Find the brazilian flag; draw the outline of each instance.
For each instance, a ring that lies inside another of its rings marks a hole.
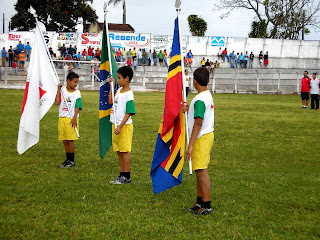
[[[118,70],[116,62],[113,55],[112,50],[111,44],[106,34],[106,22],[104,22],[103,30],[102,43],[101,61],[100,70],[100,91],[99,114],[99,135],[100,157],[103,159],[112,144],[112,124],[110,121],[110,116],[112,108],[112,105],[109,104],[108,99],[109,93],[111,90],[108,77],[110,76],[110,67],[109,63],[108,46],[111,52],[112,73],[115,80],[115,92],[118,87],[117,80],[117,70]]]

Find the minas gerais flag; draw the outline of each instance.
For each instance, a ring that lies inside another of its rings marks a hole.
[[[112,124],[110,121],[110,116],[112,109],[112,105],[108,101],[109,91],[110,93],[111,89],[108,78],[110,74],[110,68],[108,50],[108,46],[112,52],[111,44],[108,38],[106,28],[106,22],[104,22],[102,42],[101,64],[100,67],[100,92],[99,115],[99,137],[100,153],[100,157],[103,158],[109,149],[112,144]],[[116,62],[112,53],[111,54],[112,72],[115,80],[115,92],[118,88],[117,79],[117,75],[116,73],[118,69]]]
[[[164,111],[160,125],[151,168],[151,176],[153,185],[153,189],[156,194],[175,186],[181,183],[183,170],[185,143],[185,127],[184,114],[182,113],[183,97],[183,89],[181,59],[179,34],[178,19],[176,17],[172,48],[170,61],[166,85],[165,102]]]
[[[59,81],[47,54],[46,46],[38,25],[37,25],[34,37],[34,45],[32,51],[28,72],[24,96],[20,121],[17,145],[17,150],[20,155],[38,142],[40,137],[40,121],[53,104],[57,93],[57,86]]]

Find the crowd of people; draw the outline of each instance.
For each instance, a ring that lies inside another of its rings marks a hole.
[[[32,48],[31,47],[28,41],[26,45],[24,45],[20,40],[19,43],[14,49],[11,45],[7,51],[4,46],[1,52],[2,60],[2,67],[6,67],[6,63],[8,60],[8,67],[11,67],[12,69],[13,74],[18,75],[17,68],[16,70],[17,66],[19,71],[24,71],[24,67],[25,61],[30,61],[30,57]]]

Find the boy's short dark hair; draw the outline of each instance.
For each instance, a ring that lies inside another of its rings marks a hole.
[[[67,76],[67,80],[73,80],[75,78],[79,78],[79,75],[74,72],[69,72],[69,74]]]
[[[312,74],[316,75],[314,76],[317,76],[317,73],[316,72]]]
[[[195,70],[193,75],[195,80],[197,81],[200,86],[206,86],[208,85],[209,77],[209,72],[206,67],[201,67]]]
[[[117,71],[117,73],[121,74],[123,77],[124,78],[128,77],[129,79],[129,81],[130,83],[133,77],[133,71],[131,67],[127,66],[122,66],[124,67],[120,67]]]
[[[306,72],[308,75],[308,71],[303,71]]]

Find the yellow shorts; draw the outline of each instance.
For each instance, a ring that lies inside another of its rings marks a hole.
[[[112,124],[112,141],[113,151],[118,152],[131,152],[132,141],[133,131],[133,124],[125,124],[122,128],[119,135],[115,135],[114,130],[115,132],[115,126],[116,125]]]
[[[203,135],[198,139],[197,138],[193,146],[192,169],[192,170],[207,169],[210,161],[210,154],[214,141],[214,134],[215,133],[211,132],[210,133]]]
[[[71,118],[63,117],[59,117],[58,126],[58,130],[59,140],[77,140],[78,138],[74,127],[72,127],[71,120]],[[77,129],[79,133],[79,119],[77,119]]]

